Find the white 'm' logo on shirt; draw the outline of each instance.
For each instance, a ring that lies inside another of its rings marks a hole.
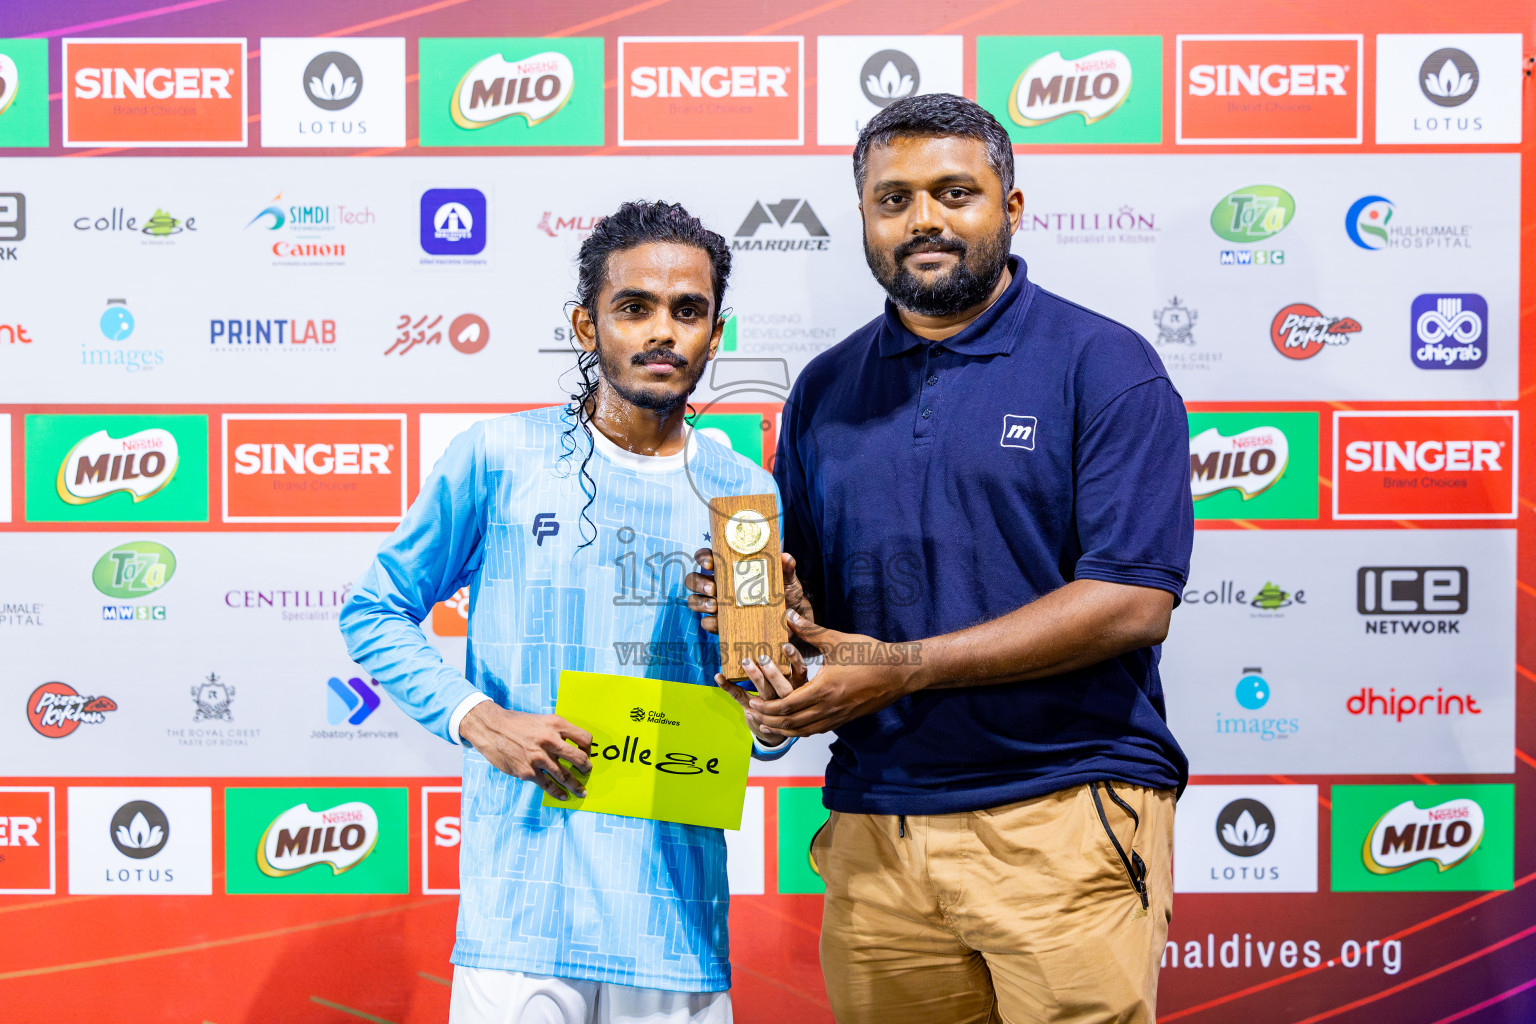
[[[1034,416],[1016,415],[1005,415],[1002,436],[1000,440],[1000,446],[1033,450],[1035,446],[1035,436],[1038,419]]]

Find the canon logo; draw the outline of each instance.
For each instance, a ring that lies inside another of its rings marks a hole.
[[[703,67],[695,65],[687,68],[672,66],[643,66],[634,68],[630,75],[630,96],[641,99],[694,97],[726,98],[788,97],[785,87],[790,68],[778,66],[717,66]]]
[[[1423,471],[1428,472],[1455,471],[1501,471],[1500,456],[1501,443],[1497,441],[1431,440],[1418,442],[1374,441],[1350,441],[1346,446],[1346,472],[1362,472]]]
[[[323,475],[388,475],[393,473],[388,464],[391,445],[377,443],[255,444],[239,444],[235,450],[235,472],[239,475],[285,475],[289,473]]]
[[[74,97],[81,99],[171,98],[188,99],[231,98],[229,88],[232,72],[228,69],[213,67],[144,68],[103,67],[78,69],[74,76]]]
[[[1192,96],[1346,96],[1345,82],[1349,69],[1348,65],[1328,64],[1272,64],[1268,65],[1200,64],[1189,68],[1188,93]]]

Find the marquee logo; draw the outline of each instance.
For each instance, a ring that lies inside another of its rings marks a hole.
[[[1362,142],[1362,35],[1179,35],[1176,40],[1177,62],[1176,141],[1181,144],[1270,144],[1293,145]]]
[[[732,249],[739,251],[768,250],[781,251],[802,250],[825,251],[830,248],[829,234],[808,201],[798,198],[786,198],[773,202],[755,201],[738,229],[732,242]],[[764,237],[757,237],[760,228],[765,228]]]
[[[517,61],[509,61],[500,54],[493,54],[474,64],[465,74],[454,91],[450,115],[453,123],[464,129],[481,129],[513,116],[522,117],[530,128],[557,114],[570,99],[575,85],[575,70],[570,58],[558,51],[546,51]]]
[[[1262,494],[1276,483],[1284,473],[1289,460],[1289,443],[1284,431],[1262,425],[1228,437],[1213,427],[1190,439],[1191,483],[1193,498],[1197,501],[1229,489],[1237,490],[1247,500]]]
[[[1009,115],[1016,124],[1027,127],[1039,126],[1072,113],[1080,114],[1086,126],[1106,118],[1123,104],[1131,91],[1132,69],[1129,57],[1117,50],[1101,50],[1076,59],[1064,59],[1058,50],[1031,63],[1019,77],[1009,97]]]
[[[1316,307],[1303,303],[1292,303],[1279,310],[1271,321],[1270,338],[1277,351],[1288,358],[1298,360],[1311,358],[1327,347],[1347,344],[1351,335],[1363,330],[1359,322],[1349,317],[1324,316]]]
[[[113,598],[126,599],[148,596],[163,587],[175,574],[177,562],[172,550],[159,543],[147,541],[134,541],[118,545],[100,557],[92,570],[92,582],[101,593]]]
[[[1417,412],[1335,412],[1334,417],[1334,517],[1341,519],[1507,519],[1516,517],[1517,444],[1517,412]]]
[[[34,730],[47,738],[56,739],[70,735],[83,724],[92,725],[105,723],[107,713],[119,710],[111,697],[82,695],[67,683],[51,681],[38,686],[30,695],[27,702],[27,717]]]
[[[1413,327],[1410,343],[1412,360],[1420,369],[1475,369],[1485,364],[1488,352],[1488,307],[1485,297],[1472,293],[1431,293],[1416,296],[1411,305],[1410,316]]]
[[[802,37],[671,37],[619,39],[619,109],[618,142],[619,146],[798,145],[804,142],[803,101],[803,41]]]
[[[165,147],[242,147],[246,145],[245,39],[63,39],[63,145],[68,146]]]
[[[405,416],[372,414],[224,414],[223,462],[224,522],[396,522],[406,511]]]
[[[314,811],[305,803],[289,808],[276,817],[262,835],[257,853],[259,870],[271,877],[291,875],[317,865],[329,866],[333,875],[338,875],[355,867],[372,853],[379,834],[379,818],[373,807],[366,802],[352,801],[321,811]]]
[[[60,464],[56,484],[58,496],[69,504],[85,504],[121,491],[131,494],[135,502],[143,501],[163,489],[175,475],[179,463],[177,440],[170,430],[151,428],[116,439],[104,430],[99,430],[76,442]]]

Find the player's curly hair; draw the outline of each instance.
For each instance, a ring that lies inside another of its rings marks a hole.
[[[648,243],[669,242],[697,247],[710,257],[715,317],[720,317],[732,261],[729,247],[722,235],[710,230],[680,204],[642,201],[625,202],[616,212],[599,220],[579,249],[576,305],[586,309],[595,321],[598,295],[606,281],[610,256]],[[596,528],[588,513],[596,497],[595,481],[587,468],[593,453],[591,409],[598,385],[599,354],[596,349],[590,352],[578,349],[576,369],[580,379],[566,408],[571,422],[562,434],[560,461],[573,458],[576,448],[574,432],[578,424],[587,437],[586,452],[580,466],[581,485],[587,499],[581,513],[582,548],[596,541]]]

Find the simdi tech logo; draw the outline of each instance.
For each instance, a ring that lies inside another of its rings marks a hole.
[[[1259,144],[1282,145],[1357,144],[1362,141],[1362,35],[1181,35],[1176,38],[1176,142],[1180,144]]]
[[[405,414],[313,414],[241,413],[223,415],[223,518],[225,522],[330,522],[393,523],[403,516],[407,505]]]
[[[247,144],[246,39],[63,39],[63,145],[67,147],[243,147]]]
[[[1002,123],[1015,143],[1159,143],[1162,139],[1162,39],[1156,36],[1029,36],[983,37],[977,38],[977,100]]]
[[[801,145],[804,141],[803,79],[803,37],[620,37],[618,41],[618,145],[623,146],[756,146]]]
[[[154,415],[61,415],[37,414],[25,417],[26,521],[33,522],[202,522],[208,519],[207,416],[174,414]]]
[[[49,144],[48,97],[48,43],[46,39],[0,39],[0,148],[45,147]]]
[[[1191,487],[1196,519],[1318,519],[1318,414],[1306,412],[1210,412],[1189,414]]]
[[[1338,892],[1377,891],[1499,891],[1513,888],[1514,864],[1514,786],[1507,784],[1448,784],[1444,785],[1336,786],[1332,788],[1332,890]]]
[[[604,39],[600,38],[423,38],[419,40],[419,77],[420,144],[424,147],[483,146],[601,146],[604,142]]]
[[[55,826],[55,790],[51,787],[0,786],[0,895],[53,894],[56,888],[54,848]]]
[[[1518,413],[1513,411],[1423,411],[1335,412],[1333,448],[1333,517],[1337,519],[1512,519],[1517,517]]]
[[[405,117],[406,95],[405,38],[262,38],[260,42],[261,76],[261,145],[265,147],[345,148],[370,147],[402,147],[406,144]]]
[[[227,893],[404,893],[408,891],[407,788],[230,788],[225,791],[226,827],[225,843]]]

